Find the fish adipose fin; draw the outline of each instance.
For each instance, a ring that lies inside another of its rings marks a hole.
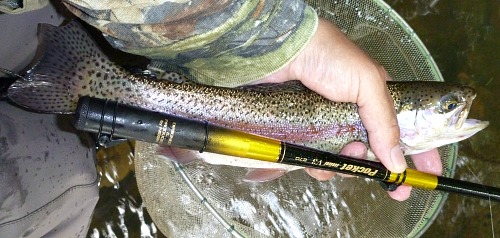
[[[19,80],[9,87],[8,94],[9,99],[21,106],[37,112],[70,114],[74,112],[79,97],[91,94],[88,92],[97,91],[104,83],[108,84],[117,83],[117,79],[123,77],[125,72],[122,68],[113,63],[106,57],[80,23],[73,21],[63,27],[57,27],[46,24],[39,24],[39,53],[40,57],[33,68],[29,70],[23,80]],[[105,95],[106,92],[99,92]]]

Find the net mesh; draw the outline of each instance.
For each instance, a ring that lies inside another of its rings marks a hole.
[[[337,177],[327,182],[320,182],[310,177],[302,170],[294,171],[274,181],[263,183],[249,183],[241,182],[247,170],[242,168],[196,162],[183,167],[155,155],[157,145],[137,141],[136,148],[136,175],[140,192],[148,211],[161,231],[168,237],[193,237],[202,235],[208,237],[229,237],[234,236],[257,237],[413,237],[421,235],[434,219],[446,196],[438,191],[429,191],[414,189],[409,199],[404,202],[398,202],[390,199],[385,191],[375,182],[362,179],[344,178]],[[309,1],[310,5],[316,8],[319,15],[333,22],[343,30],[345,34],[385,67],[394,80],[419,80],[442,81],[442,78],[434,62],[421,42],[408,25],[387,5],[380,1],[326,1]],[[443,176],[453,176],[457,145],[449,145],[438,149],[443,160]]]

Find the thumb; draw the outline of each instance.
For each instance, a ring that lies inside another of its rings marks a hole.
[[[407,167],[405,159],[399,143],[400,139],[400,131],[398,123],[393,100],[387,88],[386,81],[389,78],[383,67],[378,67],[379,77],[362,79],[360,83],[357,103],[359,107],[359,114],[364,125],[367,130],[370,147],[376,156],[390,171],[400,173],[404,171]]]

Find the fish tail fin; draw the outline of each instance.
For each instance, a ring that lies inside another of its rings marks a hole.
[[[125,71],[120,67],[110,61],[98,47],[96,43],[79,22],[73,21],[64,26],[57,27],[42,23],[39,28],[39,38],[40,44],[38,52],[41,56],[35,66],[29,70],[23,80],[19,80],[9,87],[8,94],[9,99],[21,106],[37,112],[69,114],[74,112],[78,99],[85,95],[106,97],[106,92],[102,88],[103,83],[109,84],[113,81],[124,77]]]

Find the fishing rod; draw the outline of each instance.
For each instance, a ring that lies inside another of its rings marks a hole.
[[[117,138],[138,140],[203,152],[209,152],[270,162],[287,164],[326,170],[374,179],[385,183],[391,191],[403,184],[427,190],[437,190],[471,196],[479,198],[500,201],[500,188],[444,177],[422,172],[408,168],[402,173],[394,173],[385,168],[381,163],[357,159],[346,156],[318,150],[265,137],[240,131],[217,126],[204,121],[194,120],[118,103],[113,101],[93,98],[86,96],[79,99],[75,115],[75,127],[79,130],[98,133],[98,143],[104,147],[113,144]]]

